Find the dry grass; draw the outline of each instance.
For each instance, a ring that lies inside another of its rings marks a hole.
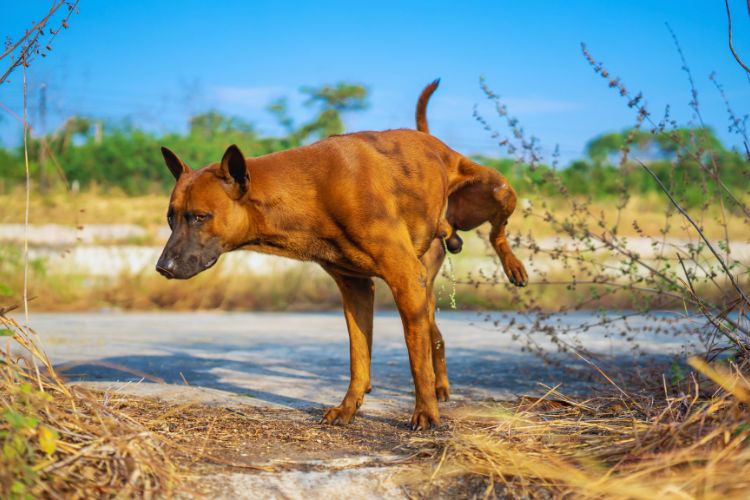
[[[150,268],[138,273],[125,272],[114,276],[89,276],[82,272],[56,268],[32,261],[30,271],[29,293],[33,310],[65,312],[95,310],[106,308],[131,311],[148,310],[192,311],[197,310],[249,310],[284,311],[339,310],[341,295],[332,279],[314,264],[297,265],[271,273],[246,270],[235,272],[221,260],[215,267],[187,281],[166,280]],[[637,309],[644,294],[624,281],[621,288],[583,281],[574,288],[569,286],[571,271],[562,267],[558,262],[525,259],[532,281],[529,287],[519,289],[509,284],[493,253],[487,254],[480,239],[473,234],[465,239],[471,247],[465,254],[451,256],[452,274],[447,268],[438,276],[436,284],[438,304],[444,310],[450,309],[452,295],[459,310],[536,310],[554,311],[564,309]],[[18,251],[0,244],[0,295],[5,295],[8,302],[20,302],[23,288],[22,260]],[[391,309],[395,307],[390,291],[380,280],[376,280],[376,306],[381,309]],[[679,309],[684,306],[680,298],[666,295],[660,296],[659,309]],[[715,298],[720,291],[699,283],[697,288],[705,299]],[[490,271],[478,273],[477,268]]]
[[[35,335],[11,319],[0,314],[0,333],[8,339],[0,361],[0,400],[2,415],[0,422],[0,441],[2,445],[0,456],[0,498],[92,498],[169,496],[174,486],[176,470],[166,453],[163,440],[141,423],[110,405],[97,394],[66,384],[59,379],[39,345]],[[21,357],[11,353],[12,343],[23,349],[26,355]]]
[[[750,384],[746,376],[748,367],[724,364],[711,367],[694,358],[691,364],[710,379],[699,384],[695,376],[685,394],[666,398],[661,402],[630,395],[573,402],[553,390],[541,399],[525,399],[513,404],[491,407],[485,411],[468,415],[451,436],[442,440],[421,440],[423,452],[433,456],[433,466],[416,480],[426,485],[415,489],[424,496],[455,487],[456,482],[479,477],[485,478],[484,496],[506,495],[530,498],[570,497],[583,498],[746,498],[750,487]]]
[[[499,265],[493,266],[494,252],[487,248],[486,236],[478,237],[474,232],[464,233],[465,244],[463,253],[452,257],[457,283],[455,288],[447,272],[438,281],[440,308],[451,308],[450,295],[456,296],[459,309],[488,309],[555,310],[581,308],[643,309],[648,293],[635,290],[659,288],[650,282],[644,285],[634,273],[621,276],[611,270],[627,259],[613,251],[603,251],[595,256],[574,249],[566,262],[557,258],[555,238],[560,229],[540,218],[548,210],[562,220],[573,217],[574,204],[563,198],[521,200],[509,227],[516,252],[530,271],[532,286],[519,290],[509,285]],[[33,304],[34,310],[73,311],[112,308],[127,310],[207,310],[279,310],[294,311],[339,309],[339,292],[328,276],[311,271],[310,266],[270,274],[247,272],[241,275],[223,272],[221,265],[186,282],[166,282],[149,267],[141,272],[94,278],[79,272],[50,268],[40,261],[38,270],[31,268],[30,295],[37,297]],[[31,220],[71,226],[88,224],[129,223],[144,227],[147,235],[128,244],[160,246],[159,230],[164,228],[164,215],[168,197],[162,193],[128,197],[121,193],[91,191],[79,193],[60,192],[43,195],[32,193]],[[673,220],[663,235],[669,212],[665,199],[654,196],[634,198],[619,212],[614,201],[595,201],[585,205],[592,217],[577,212],[574,218],[600,220],[603,227],[618,227],[617,234],[627,238],[648,236],[655,243],[670,237],[677,247],[684,246],[684,241],[696,238],[685,221]],[[0,293],[12,301],[20,301],[21,275],[2,255],[13,250],[11,244],[0,248]],[[0,196],[0,223],[19,223],[23,217],[23,193],[19,191]],[[708,237],[719,239],[724,237],[724,228],[714,220],[721,216],[719,208],[713,205],[700,212]],[[729,213],[726,230],[735,235],[748,235],[744,218]],[[650,305],[659,308],[683,308],[682,298],[663,294]],[[713,300],[721,295],[723,290],[696,283],[697,292]],[[394,303],[387,289],[378,286],[379,307],[392,308]],[[615,286],[600,283],[604,275],[617,276]],[[657,267],[668,264],[643,257],[644,261]],[[678,269],[679,263],[669,256],[671,269]],[[741,236],[733,240],[746,246],[749,241]],[[575,288],[566,287],[573,281],[579,282]],[[672,247],[667,247],[666,255],[674,253]],[[533,250],[538,242],[543,251]],[[592,229],[602,229],[592,222]],[[477,232],[488,232],[482,226]]]
[[[125,273],[111,278],[102,277],[94,278],[83,275],[53,273],[31,273],[32,280],[29,287],[29,293],[32,298],[31,308],[36,311],[50,311],[65,312],[98,310],[104,308],[120,310],[169,310],[173,311],[226,310],[304,311],[340,309],[340,294],[335,284],[327,275],[308,268],[294,268],[271,275],[247,273],[236,275],[223,275],[218,267],[187,281],[168,281],[153,271],[134,274]],[[14,293],[8,297],[8,301],[18,301],[22,290],[21,277],[9,274],[8,280],[3,281],[0,268],[0,283],[5,283]],[[379,286],[378,295],[386,305],[393,302],[384,286]]]
[[[46,224],[57,224],[73,226],[84,224],[134,224],[147,228],[164,225],[166,220],[166,213],[169,197],[164,194],[148,194],[130,198],[116,189],[105,193],[94,190],[78,193],[72,193],[61,191],[44,194],[32,191],[30,201],[30,219],[32,223],[42,221]],[[23,223],[25,196],[21,188],[0,196],[0,223]]]
[[[116,190],[101,192],[94,189],[79,193],[57,192],[45,194],[32,193],[30,218],[31,222],[42,221],[46,224],[57,224],[73,226],[89,224],[133,224],[152,229],[164,226],[166,222],[166,213],[169,197],[165,194],[148,194],[137,196],[128,196]],[[633,197],[618,215],[617,200],[598,200],[590,202],[588,209],[597,217],[601,215],[609,228],[619,224],[621,236],[637,236],[641,233],[634,231],[632,222],[637,220],[642,233],[661,236],[669,203],[655,193],[649,196]],[[559,231],[536,217],[523,217],[522,211],[530,202],[534,207],[546,206],[563,220],[572,210],[571,199],[539,198],[535,196],[526,199],[522,192],[518,210],[510,220],[509,228],[512,233],[532,234],[537,238],[559,236]],[[0,223],[23,223],[25,193],[19,189],[8,194],[0,194]],[[710,237],[718,239],[724,236],[723,228],[715,222],[720,218],[719,208],[712,206],[703,213],[706,234]],[[747,228],[742,216],[730,213],[727,218],[728,230],[731,234],[743,234]],[[687,225],[674,224],[669,228],[668,237],[686,238],[691,235]],[[148,242],[158,244],[162,242]]]

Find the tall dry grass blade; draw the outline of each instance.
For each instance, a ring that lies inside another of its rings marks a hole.
[[[748,387],[744,379],[724,368],[717,366],[711,366],[702,359],[698,357],[690,357],[688,361],[689,365],[712,380],[738,399],[743,402],[750,403],[750,387]]]

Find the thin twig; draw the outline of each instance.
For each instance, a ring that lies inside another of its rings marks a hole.
[[[9,47],[0,55],[0,60],[2,59],[11,53],[30,36],[33,32],[37,32],[42,29],[50,18],[65,2],[61,0],[57,4],[53,4],[51,8],[46,17],[44,17],[41,21],[37,23],[31,28],[15,43]]]
[[[693,285],[692,280],[683,260],[678,254],[677,256],[686,278],[686,281],[689,287],[690,293],[706,318],[716,329],[716,330],[721,332],[734,343],[741,350],[747,350],[740,339],[739,339],[722,325],[716,321],[712,314],[703,302],[698,296]]]
[[[0,84],[2,84],[19,65],[28,66],[34,52],[39,53],[39,37],[44,34],[44,30],[50,18],[64,5],[68,5],[69,10],[67,15],[64,18],[60,27],[55,31],[51,29],[49,31],[52,35],[48,41],[45,48],[50,51],[50,45],[62,28],[67,27],[67,22],[73,12],[75,13],[78,0],[71,3],[67,0],[59,0],[53,4],[48,13],[41,21],[25,32],[25,33],[18,41],[7,48],[0,56],[0,60],[12,53],[21,45],[21,52],[13,61],[6,71],[0,77]]]
[[[741,59],[735,50],[733,44],[732,23],[731,12],[728,0],[725,0],[725,3],[728,21],[728,41],[730,50],[735,59],[738,63],[746,72],[750,73],[750,69]],[[750,11],[750,2],[747,7]]]
[[[655,173],[641,161],[638,161],[642,168],[653,177],[663,192],[664,192],[675,207],[695,229],[706,244],[709,249],[717,260],[725,273],[734,287],[746,303],[750,303],[750,299],[738,284],[733,274],[729,269],[720,255],[705,235],[701,228],[687,212],[674,198],[670,192]]]

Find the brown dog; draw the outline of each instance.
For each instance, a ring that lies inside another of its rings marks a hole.
[[[469,160],[429,134],[425,114],[428,101],[438,84],[437,80],[424,89],[417,104],[417,131],[403,129],[334,136],[310,145],[246,160],[236,145],[228,147],[221,162],[192,171],[170,149],[162,148],[165,161],[177,181],[171,197],[167,218],[172,232],[155,269],[168,278],[187,279],[212,266],[222,253],[240,249],[251,250],[319,263],[335,280],[341,292],[350,341],[350,385],[341,404],[326,411],[323,418],[330,423],[350,423],[366,392],[370,392],[370,363],[373,317],[373,277],[382,278],[391,289],[402,319],[416,393],[416,405],[411,421],[412,429],[424,429],[439,422],[437,400],[448,400],[449,392],[443,340],[435,322],[433,284],[445,257],[444,242],[453,253],[459,251],[462,243],[455,231],[468,231],[488,221],[491,225],[490,239],[511,282],[523,287],[528,279],[523,265],[512,253],[505,236],[506,224],[516,205],[516,194],[502,174]]]

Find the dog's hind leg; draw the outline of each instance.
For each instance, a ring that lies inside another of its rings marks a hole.
[[[427,280],[428,305],[430,320],[430,335],[433,366],[435,377],[435,392],[438,401],[448,401],[450,389],[446,366],[445,346],[442,335],[436,323],[435,315],[436,307],[436,300],[434,290],[434,282],[446,256],[442,240],[437,237],[432,243],[428,250],[420,259],[425,267],[428,275]]]
[[[424,430],[433,425],[438,425],[440,421],[435,390],[435,373],[433,367],[431,351],[431,324],[429,310],[427,270],[412,247],[408,231],[405,224],[391,232],[389,241],[381,243],[380,268],[379,274],[391,290],[402,320],[416,396],[415,409],[411,419],[411,429],[416,430]]]
[[[374,284],[371,278],[362,278],[346,276],[331,270],[326,269],[336,282],[341,292],[343,305],[350,341],[350,383],[346,394],[342,402],[339,406],[328,409],[324,414],[323,419],[331,424],[347,424],[352,420],[358,408],[362,405],[365,393],[371,391],[370,371],[373,323]]]
[[[490,241],[492,245],[499,257],[504,270],[511,283],[522,288],[528,284],[528,275],[524,266],[518,258],[513,253],[507,240],[506,233],[507,220],[509,215],[501,211],[491,221]],[[515,193],[512,197],[515,198]],[[514,200],[513,205],[516,205]]]
[[[471,230],[486,222],[491,223],[490,242],[499,257],[505,272],[511,282],[518,286],[525,286],[529,279],[523,264],[515,256],[507,241],[506,234],[507,221],[515,209],[516,203],[516,194],[504,176],[495,170],[485,167],[465,158],[461,158],[458,170],[458,186],[449,196],[446,218],[453,228],[463,231]]]

